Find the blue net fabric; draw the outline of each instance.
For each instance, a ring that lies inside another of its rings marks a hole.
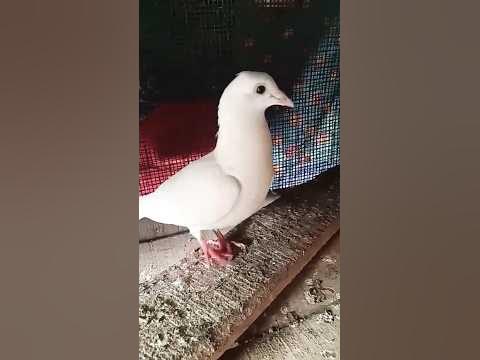
[[[275,111],[269,117],[269,123],[272,135],[273,147],[273,158],[275,174],[271,189],[284,188],[300,184],[312,179],[322,172],[340,164],[340,98],[339,90],[340,86],[339,51],[339,23],[337,19],[329,19],[329,29],[316,48],[308,58],[302,73],[294,83],[292,97],[295,107],[293,111]]]

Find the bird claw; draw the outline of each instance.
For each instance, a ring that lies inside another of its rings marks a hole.
[[[233,259],[233,254],[215,249],[211,248],[208,248],[206,256],[210,265],[213,261],[221,265],[225,265],[230,261]]]
[[[238,242],[230,240],[230,242],[238,248],[239,248],[243,251],[247,250],[246,249],[246,245],[243,243]]]
[[[203,254],[203,258],[208,262],[206,263],[210,266],[214,262],[215,262],[221,265],[225,265],[233,259],[233,253],[231,243],[245,252],[246,245],[242,243],[229,240],[227,240],[219,230],[214,230],[215,234],[217,235],[217,239],[215,240],[212,239],[200,241]]]

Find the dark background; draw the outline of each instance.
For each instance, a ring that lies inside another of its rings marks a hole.
[[[307,56],[317,44],[322,34],[327,28],[322,22],[323,18],[329,16],[338,16],[339,8],[339,0],[287,1],[234,1],[172,0],[162,1],[140,0],[140,117],[146,116],[155,104],[164,101],[185,101],[198,100],[199,96],[218,100],[224,88],[232,79],[233,74],[246,70],[266,71],[277,80],[279,87],[290,93],[294,80],[301,75]],[[294,41],[285,41],[282,37],[285,27],[292,27],[295,31]],[[275,61],[264,63],[264,54],[270,54]],[[254,39],[256,46],[244,46],[247,39]],[[270,3],[277,6],[265,6]]]

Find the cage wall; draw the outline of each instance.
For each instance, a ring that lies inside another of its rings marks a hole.
[[[293,110],[270,108],[266,114],[272,135],[273,147],[274,177],[271,189],[287,188],[309,180],[340,163],[339,132],[340,111],[339,88],[339,2],[330,0],[304,1],[163,1],[141,0],[140,5],[140,164],[139,191],[141,195],[154,191],[160,184],[191,161],[199,158],[214,148],[217,128],[217,104],[224,87],[242,70],[264,71],[272,75],[281,89],[286,91],[296,105]]]

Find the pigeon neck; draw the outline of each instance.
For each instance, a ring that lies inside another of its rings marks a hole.
[[[219,116],[218,120],[219,128],[217,135],[217,141],[214,153],[218,162],[226,172],[237,177],[241,177],[242,173],[241,169],[250,167],[259,162],[271,165],[271,141],[270,132],[265,117],[264,112],[257,111],[255,112],[250,109],[239,109],[224,111],[219,108]]]
[[[218,111],[218,125],[219,129],[217,135],[217,146],[225,141],[241,140],[250,137],[258,132],[268,131],[268,127],[265,118],[264,110],[260,110],[250,107],[244,105],[246,104],[221,102]]]

